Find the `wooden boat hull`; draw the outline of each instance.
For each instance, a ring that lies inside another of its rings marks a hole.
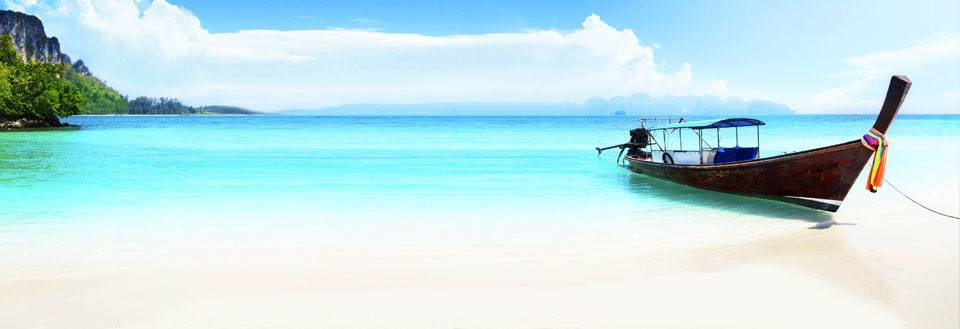
[[[715,165],[677,165],[658,163],[627,157],[628,168],[635,172],[690,186],[723,192],[770,199],[791,203],[828,211],[836,211],[855,182],[873,152],[857,140],[849,142],[807,151],[750,161]]]
[[[849,142],[796,153],[761,159],[741,162],[709,165],[682,165],[658,163],[627,156],[630,169],[639,173],[695,187],[724,192],[776,200],[828,211],[836,211],[874,152],[862,144],[859,139]],[[906,76],[892,76],[883,105],[873,126],[874,130],[881,134],[885,134],[900,108],[912,83]]]

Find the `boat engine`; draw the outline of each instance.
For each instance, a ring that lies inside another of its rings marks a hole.
[[[614,149],[616,148],[620,149],[620,153],[618,156],[618,162],[624,151],[627,151],[627,155],[633,157],[646,160],[651,159],[651,154],[642,150],[644,148],[648,146],[650,137],[649,132],[646,128],[639,128],[630,130],[630,138],[629,142],[611,146],[595,148],[598,153],[598,157],[604,150]]]
[[[630,143],[636,145],[636,147],[643,148],[647,146],[648,142],[648,137],[649,131],[645,128],[639,128],[630,130]]]
[[[648,145],[649,139],[649,131],[645,128],[630,129],[630,141],[627,145],[628,148],[627,155],[635,158],[643,159],[647,159],[651,158],[651,154],[642,150],[644,148]]]

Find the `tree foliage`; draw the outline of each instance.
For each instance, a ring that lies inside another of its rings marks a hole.
[[[197,113],[212,114],[219,114],[242,115],[251,115],[260,114],[260,112],[254,111],[247,109],[234,106],[214,105],[212,106],[204,106],[197,108]]]
[[[123,114],[127,113],[128,101],[126,97],[107,85],[102,81],[93,76],[81,74],[72,69],[67,71],[66,78],[73,86],[77,88],[84,97],[85,101],[80,110],[80,114]]]
[[[167,115],[174,114],[192,114],[197,113],[197,109],[182,104],[180,100],[171,98],[152,98],[142,96],[128,102],[128,114],[163,114]]]
[[[67,116],[80,113],[81,107],[85,103],[85,98],[77,88],[65,79],[70,70],[69,65],[45,62],[25,62],[19,55],[15,47],[11,35],[3,34],[0,38],[0,117],[7,119],[19,119],[23,118],[59,122],[57,116]]]

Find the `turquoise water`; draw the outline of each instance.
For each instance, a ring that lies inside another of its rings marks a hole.
[[[643,213],[659,209],[701,206],[678,195],[656,191],[670,189],[616,167],[612,151],[598,159],[592,147],[623,142],[638,119],[629,117],[290,117],[286,116],[218,117],[194,116],[165,117],[106,116],[68,118],[68,122],[82,126],[79,130],[0,133],[0,198],[3,202],[0,222],[62,220],[72,218],[214,215],[272,215],[284,213],[394,215],[466,214],[484,216],[504,214],[559,214],[594,210]],[[922,172],[957,172],[960,116],[900,116],[891,129],[892,150],[889,176],[908,188],[912,181],[941,181]],[[789,116],[760,118],[768,123],[760,130],[763,157],[857,139],[872,124],[873,116]],[[742,133],[743,143],[755,143],[752,131]],[[724,145],[733,139],[724,135]],[[947,179],[956,183],[958,174]]]
[[[597,241],[630,241],[631,248],[688,240],[742,238],[749,232],[829,220],[858,222],[892,211],[909,216],[927,215],[887,188],[874,195],[863,190],[863,174],[839,212],[834,214],[773,202],[693,189],[634,174],[615,165],[616,151],[598,157],[592,148],[624,142],[639,120],[629,117],[304,117],[282,116],[79,116],[66,120],[83,128],[77,130],[1,132],[0,141],[0,276],[70,273],[136,263],[154,264],[171,255],[195,255],[208,246],[217,257],[233,257],[242,250],[302,246],[338,241],[344,244],[374,245],[383,242],[391,250],[413,242],[435,249],[443,241],[483,240],[480,249],[511,241],[588,241],[581,244],[598,245]],[[888,134],[891,141],[887,178],[937,209],[957,214],[960,191],[960,116],[900,116]],[[858,139],[873,123],[873,116],[787,116],[759,118],[768,123],[761,130],[761,155],[769,156]],[[756,143],[751,131],[744,131],[743,144]],[[727,134],[721,144],[728,145],[734,138]]]

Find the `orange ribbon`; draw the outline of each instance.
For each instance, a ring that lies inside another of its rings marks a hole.
[[[870,150],[875,151],[873,157],[873,161],[866,187],[871,192],[875,193],[882,184],[884,174],[889,143],[885,135],[872,127],[869,132],[862,137],[861,143]]]

